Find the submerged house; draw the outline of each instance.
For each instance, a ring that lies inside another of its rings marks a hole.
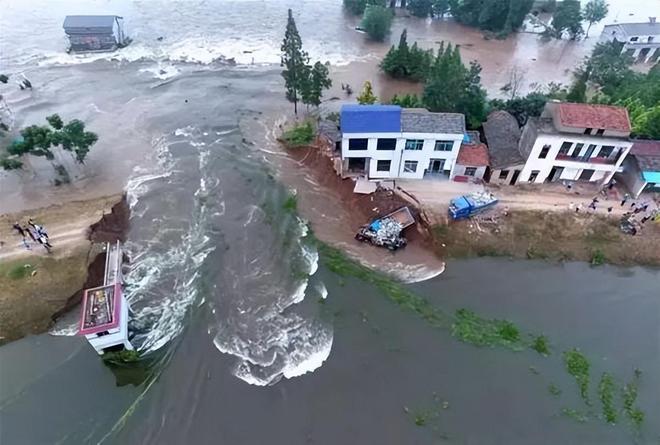
[[[622,173],[617,175],[617,179],[624,183],[633,196],[637,199],[642,192],[660,192],[660,141],[646,141],[640,140],[634,142],[629,156],[624,160]]]
[[[606,25],[604,28],[600,37],[600,42],[609,42],[616,41],[622,44],[622,52],[631,55],[636,62],[642,62],[651,63],[660,60],[660,23],[657,23],[656,17],[650,17],[648,22],[642,23],[625,23]]]
[[[66,17],[64,22],[63,27],[69,39],[70,45],[69,51],[80,52],[113,51],[130,43],[130,39],[126,37],[123,26],[123,18],[119,16],[108,15],[98,16],[75,15]]]
[[[361,176],[370,179],[383,179],[406,178],[417,179],[433,177],[448,179],[452,176],[465,130],[465,115],[454,113],[433,113],[423,109],[404,109],[395,105],[344,105],[341,110],[341,155],[343,176]]]

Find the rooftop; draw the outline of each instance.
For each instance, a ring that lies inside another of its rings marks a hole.
[[[518,125],[516,118],[506,111],[499,110],[489,114],[487,121],[483,123],[484,134],[487,142],[490,161],[490,165],[492,169],[500,169],[522,164],[526,162],[519,149],[519,143],[521,135],[521,131]]]
[[[631,149],[631,154],[634,155],[642,172],[660,172],[660,141],[648,140],[650,141],[635,141]]]
[[[403,132],[418,133],[438,133],[461,134],[465,133],[465,115],[456,113],[433,113],[423,109],[403,109],[401,116],[401,126]]]
[[[630,36],[651,35],[660,35],[660,23],[653,23],[649,21],[648,22],[638,23],[625,23],[606,25],[605,29],[606,28],[612,28],[617,27],[621,29],[624,33]]]
[[[478,142],[480,143],[463,143],[460,148],[456,162],[461,165],[479,167],[489,165],[489,153],[486,144]]]
[[[69,16],[66,16],[63,26],[65,29],[78,28],[112,28],[117,17],[113,15],[73,15]]]
[[[607,105],[586,104],[576,103],[560,103],[558,106],[558,116],[560,121],[563,126],[577,128],[590,128],[601,129],[624,132],[630,132],[631,128],[627,110],[623,107]]]

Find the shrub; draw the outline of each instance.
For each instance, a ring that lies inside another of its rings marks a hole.
[[[388,34],[389,34],[392,20],[392,12],[387,8],[375,5],[370,5],[366,8],[362,22],[362,26],[369,37],[374,40],[379,41],[383,41]]]
[[[311,121],[305,121],[296,125],[283,133],[283,139],[288,145],[294,147],[308,145],[314,140],[315,134],[315,128]]]

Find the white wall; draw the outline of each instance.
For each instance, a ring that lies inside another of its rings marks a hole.
[[[514,175],[516,170],[520,171],[524,168],[524,164],[510,167],[503,169],[491,170],[491,173],[489,183],[503,185],[509,185]],[[500,174],[504,170],[508,171],[507,176],[503,179],[499,179]],[[520,181],[519,177],[516,184]]]
[[[474,167],[467,165],[462,165],[457,163],[455,166],[451,177],[452,179],[457,176],[464,176],[466,167]],[[482,179],[485,173],[487,167],[483,166],[481,167],[477,167],[475,175],[469,177],[471,178],[478,179]]]
[[[368,175],[370,179],[395,178],[403,178],[420,179],[424,177],[425,170],[429,168],[430,159],[445,159],[445,170],[452,171],[464,134],[398,133],[344,133],[342,137],[342,158],[370,158]],[[377,139],[397,139],[396,150],[377,150]],[[368,150],[349,150],[349,139],[368,139]],[[404,150],[407,139],[425,140],[422,150]],[[435,144],[437,140],[446,141],[453,141],[452,151],[435,151]],[[404,173],[404,164],[406,160],[419,162],[415,173]],[[390,160],[391,164],[388,172],[377,171],[377,160]]]
[[[577,180],[584,169],[596,170],[590,182],[609,182],[614,173],[618,170],[630,150],[632,143],[621,139],[581,135],[552,134],[539,134],[533,146],[524,168],[519,177],[519,182],[528,182],[532,171],[536,170],[540,171],[534,183],[544,183],[553,167],[565,167],[560,179]],[[581,154],[585,153],[591,143],[597,146],[591,157],[597,156],[602,146],[615,146],[615,152],[618,147],[623,147],[624,151],[616,164],[606,164],[591,162],[584,162],[573,160],[557,160],[556,158],[562,145],[565,141],[574,143],[568,153],[570,155],[578,143],[584,144],[581,150]],[[539,155],[544,145],[550,145],[550,149],[545,159],[540,159]]]

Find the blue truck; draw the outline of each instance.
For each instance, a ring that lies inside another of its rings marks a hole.
[[[449,215],[452,220],[456,220],[465,219],[482,212],[494,206],[498,201],[494,195],[488,192],[478,192],[452,199],[449,206]]]

